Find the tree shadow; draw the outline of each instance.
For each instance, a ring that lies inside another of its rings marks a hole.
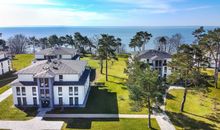
[[[185,112],[185,113],[198,117],[210,120],[211,121],[218,123],[220,123],[220,113],[212,113],[206,116],[202,116],[188,112]]]
[[[91,86],[90,94],[89,95],[86,106],[85,108],[75,108],[77,107],[71,108],[67,108],[69,107],[64,108],[62,112],[61,109],[63,108],[59,108],[59,107],[53,109],[52,111],[48,112],[49,113],[82,113],[87,114],[85,113],[97,114],[101,114],[105,113],[112,114],[118,114],[118,110],[117,93],[115,92],[110,92],[106,86]]]
[[[95,81],[96,77],[96,69],[92,68],[89,70],[91,70],[90,75],[90,80],[91,82]]]
[[[125,80],[127,79],[125,78],[124,78],[117,76],[108,74],[109,77],[111,77],[119,79],[124,81]]]
[[[67,124],[66,127],[66,128],[73,129],[91,129],[92,125],[92,122],[96,121],[103,122],[111,122],[113,121],[118,122],[119,120],[119,118],[107,118],[109,119],[105,118],[85,118],[69,119],[62,118],[58,119],[46,118],[43,120],[51,120],[49,121],[53,120],[51,121],[56,120],[56,121],[58,120],[63,121]]]
[[[36,117],[38,113],[38,107],[17,107],[17,108],[27,114],[26,117]]]
[[[13,73],[15,72],[7,72],[9,73],[5,73],[5,74],[0,76],[0,88],[10,83],[18,77]]]
[[[172,99],[173,101],[176,97],[169,93],[167,93],[166,98],[168,99]]]
[[[172,123],[176,126],[180,127],[184,129],[193,129],[208,130],[212,130],[216,129],[215,128],[213,128],[217,126],[213,124],[209,124],[203,121],[196,120],[185,115],[181,113],[170,112],[166,111],[167,115],[169,116]]]

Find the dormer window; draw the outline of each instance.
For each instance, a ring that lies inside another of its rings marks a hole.
[[[63,75],[59,75],[59,81],[63,81]]]

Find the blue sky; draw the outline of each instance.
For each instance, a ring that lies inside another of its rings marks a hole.
[[[220,0],[0,0],[0,26],[4,27],[9,26],[192,26],[196,25],[211,26],[220,26]]]

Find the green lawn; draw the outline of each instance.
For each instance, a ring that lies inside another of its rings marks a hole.
[[[86,108],[65,108],[63,112],[61,112],[59,108],[55,109],[48,113],[117,113],[123,113],[130,114],[128,113],[136,114],[140,113],[145,114],[147,114],[146,108],[142,111],[138,112],[132,111],[131,101],[129,98],[129,93],[125,84],[127,76],[124,73],[124,69],[126,66],[126,58],[120,58],[112,64],[112,62],[109,62],[109,80],[107,83],[105,80],[105,74],[104,74],[100,74],[100,68],[99,61],[95,60],[90,57],[84,57],[80,59],[83,60],[89,61],[88,62],[91,67],[96,69],[96,82],[102,82],[106,85],[102,86],[92,86],[91,89],[90,95],[89,95]],[[105,73],[105,69],[104,67],[103,72]]]
[[[173,123],[177,129],[202,129],[206,130],[213,129],[220,129],[220,89],[210,88],[209,87],[209,92],[206,93],[200,92],[197,90],[189,90],[187,96],[184,111],[183,113],[180,113],[180,108],[183,94],[183,90],[170,90],[168,96],[168,98],[166,102],[166,110]]]
[[[149,130],[147,126],[147,119],[56,119],[57,120],[61,120],[65,122],[63,126],[62,130],[77,130],[81,129],[86,130],[90,129],[91,130]],[[152,126],[155,130],[159,130],[160,129],[157,123],[156,119],[152,119]],[[54,119],[50,119],[53,120],[55,120]]]
[[[13,66],[13,69],[17,71],[22,69],[30,65],[33,59],[34,59],[34,55],[32,54],[19,54],[15,55],[15,56],[12,62]]]
[[[37,111],[35,108],[31,108],[21,109],[18,108],[13,105],[13,100],[11,95],[10,97],[9,97],[1,102],[0,103],[0,120],[27,120],[32,118],[36,115]],[[12,62],[13,65],[12,65],[15,70],[19,70],[31,64],[31,62],[33,59],[34,58],[33,55],[29,54],[19,54],[18,56],[17,54]],[[0,94],[4,92],[10,88],[10,87],[8,84],[13,81],[16,77],[13,73],[8,73],[3,76],[0,81]]]
[[[27,120],[33,118],[37,113],[37,109],[35,108],[30,108],[20,109],[14,106],[13,104],[13,100],[12,96],[9,96],[9,97],[1,102],[0,103],[0,120]]]
[[[4,92],[10,88],[10,86],[8,85],[4,85],[6,86],[0,87],[0,94],[4,93]]]

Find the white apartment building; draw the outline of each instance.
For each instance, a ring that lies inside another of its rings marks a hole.
[[[14,105],[19,106],[25,107],[29,106],[44,107],[48,107],[52,108],[57,106],[72,107],[85,107],[86,102],[89,94],[90,88],[90,69],[87,68],[87,61],[71,60],[59,60],[45,60],[39,61],[17,72],[19,78],[11,84],[12,88],[13,94]]]
[[[143,51],[135,55],[134,54],[134,58],[136,58],[141,61],[145,63],[148,63],[152,69],[158,70],[159,72],[159,76],[165,78],[169,75],[171,74],[171,67],[170,69],[167,65],[167,63],[171,61],[171,55],[169,53],[157,50],[145,50],[147,51]]]
[[[8,57],[6,52],[4,52],[0,51],[0,75],[2,75],[12,70],[11,65],[11,61],[9,57]]]
[[[50,48],[44,49],[38,52],[36,52],[35,57],[36,60],[40,60],[53,59],[57,59],[72,60],[79,60],[80,58],[79,54],[77,49],[68,48],[62,47],[54,47]]]

